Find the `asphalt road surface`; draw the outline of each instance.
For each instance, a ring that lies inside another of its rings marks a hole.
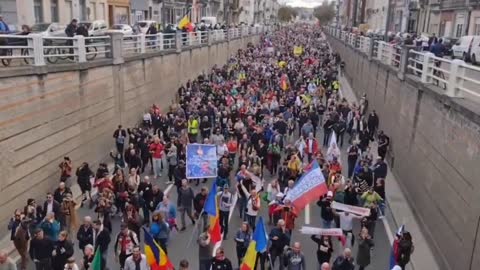
[[[321,228],[320,209],[313,201],[310,206],[305,209],[296,220],[295,229],[292,236],[292,243],[297,241],[301,243],[303,252],[307,260],[307,269],[319,269],[316,257],[317,245],[311,240],[309,235],[303,235],[298,231],[303,225],[307,225]],[[168,246],[168,251],[169,257],[173,264],[177,267],[180,260],[187,259],[190,263],[190,269],[198,269],[198,247],[196,243],[196,232],[190,247],[188,244],[194,232],[194,227],[187,218],[187,227],[186,231],[180,232],[172,232]],[[391,246],[388,239],[385,229],[381,220],[378,220],[374,236],[375,247],[372,252],[372,264],[366,269],[374,269],[383,270],[388,269]],[[229,236],[227,240],[223,241],[222,245],[225,249],[227,257],[232,261],[234,268],[238,267],[233,236],[239,228],[242,222],[239,217],[238,209],[236,208],[231,217],[229,225]],[[107,262],[108,269],[119,269],[119,263],[114,258],[113,247],[116,235],[119,231],[121,221],[118,216],[112,219],[113,229]],[[154,182],[160,185],[163,190],[168,192],[172,202],[176,202],[177,194],[175,186],[165,184],[167,178],[165,172],[162,177]],[[87,215],[91,215],[94,219],[96,217],[95,213],[86,207],[78,209],[79,219]],[[334,252],[332,260],[344,250],[337,239],[333,239],[334,247]],[[75,240],[75,259],[80,266],[82,256],[82,252],[78,249],[78,244]],[[196,194],[203,185],[211,187],[212,181],[210,178],[207,183],[197,186],[193,183],[191,184]],[[264,202],[262,205],[261,214],[266,222],[268,221],[267,209]],[[348,146],[344,145],[342,152],[342,164],[347,164],[345,151]],[[359,221],[355,221],[354,232],[358,235],[360,228]],[[273,178],[265,169],[266,183]],[[356,254],[356,244],[353,248],[354,257]],[[266,224],[268,233],[272,227]],[[33,270],[34,266],[30,263],[28,268]],[[306,215],[310,222],[306,224]],[[177,217],[177,223],[179,223],[179,217]],[[275,268],[278,269],[278,261]],[[143,235],[140,240],[143,242]],[[319,135],[323,136],[323,132]]]

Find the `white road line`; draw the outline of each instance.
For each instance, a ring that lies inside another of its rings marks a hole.
[[[309,225],[310,223],[310,204],[307,204],[304,210],[305,212],[305,225]]]
[[[169,184],[165,190],[164,193],[164,195],[168,195],[168,194],[174,185],[175,184]]]
[[[385,219],[388,219],[384,216],[382,220],[383,225],[384,225],[387,236],[390,243],[391,244],[393,244],[394,240],[393,234],[391,230],[387,220]]]

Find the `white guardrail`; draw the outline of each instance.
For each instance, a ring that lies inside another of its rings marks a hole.
[[[422,83],[437,86],[445,91],[445,94],[451,97],[462,98],[474,98],[480,100],[480,68],[458,59],[453,60],[437,57],[433,54],[427,51],[418,51],[404,47],[368,37],[350,33],[346,31],[342,31],[338,28],[328,27],[325,32],[332,36],[357,49],[362,53],[390,67],[397,72],[417,76]],[[402,65],[402,57],[405,59],[406,63]]]
[[[39,34],[19,35],[0,35],[0,63],[4,66],[14,66],[25,65],[40,66],[59,63],[82,63],[103,58],[111,58],[111,52],[112,43],[110,35],[94,37],[85,37],[81,36],[69,37],[46,37]],[[186,33],[180,32],[168,34],[160,33],[153,35],[147,35],[143,34],[135,35],[124,35],[122,39],[122,46],[121,50],[123,56],[129,56],[151,52],[156,52],[181,49],[182,47],[199,46],[205,46],[212,42],[218,42],[225,41],[229,39],[237,39],[243,36],[262,34],[274,29],[270,26],[258,26],[254,27],[231,28],[224,30],[199,31]]]

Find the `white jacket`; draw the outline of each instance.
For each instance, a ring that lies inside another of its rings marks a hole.
[[[124,270],[136,270],[136,266],[132,256],[131,256],[126,259],[125,264]],[[141,254],[140,270],[149,270],[150,268],[147,262],[146,256],[143,254]]]

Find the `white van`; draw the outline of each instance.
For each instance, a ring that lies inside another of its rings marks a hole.
[[[214,27],[217,23],[217,18],[215,17],[202,17],[200,21],[203,21],[205,24],[205,26],[210,27]]]
[[[469,56],[472,63],[472,64],[476,65],[474,64],[480,63],[480,36],[474,36],[473,41],[471,44],[471,46],[469,52]]]
[[[157,23],[158,22],[151,20],[142,20],[144,21],[139,21],[135,24],[133,28],[136,29],[137,27],[139,28],[141,33],[146,34],[150,25],[154,24],[155,26]]]
[[[462,36],[452,47],[452,57],[455,58],[463,59],[465,61],[469,61],[470,57],[469,52],[473,42],[475,36]]]
[[[107,33],[106,32],[108,29],[106,21],[102,20],[96,20],[91,22],[85,21],[83,21],[79,22],[79,25],[84,25],[88,30],[89,36],[103,36]]]

